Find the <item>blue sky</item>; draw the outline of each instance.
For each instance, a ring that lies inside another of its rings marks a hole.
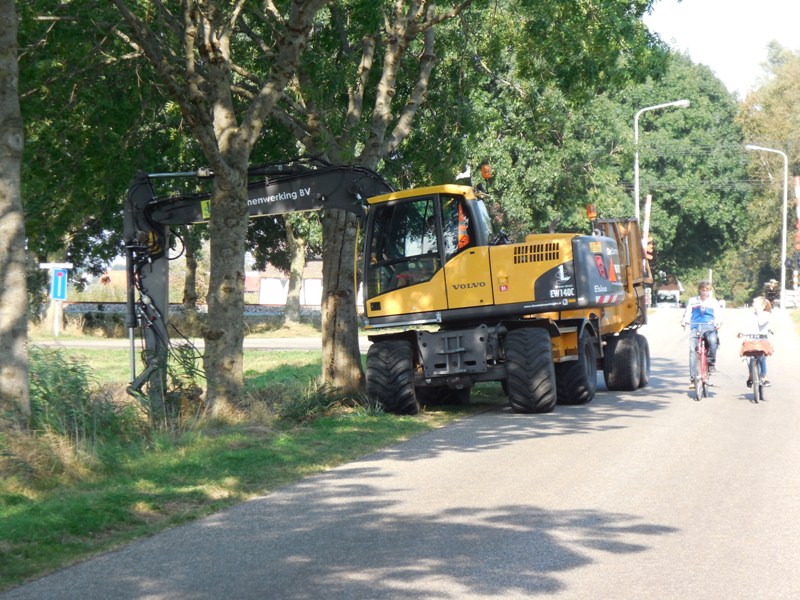
[[[755,88],[764,74],[762,66],[767,57],[767,44],[774,39],[791,50],[800,51],[800,0],[682,0],[657,0],[651,15],[645,17],[646,24],[676,50],[688,53],[694,62],[709,66],[731,91],[739,94],[741,100],[749,90]]]

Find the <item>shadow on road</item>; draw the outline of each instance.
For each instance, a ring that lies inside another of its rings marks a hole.
[[[553,593],[563,588],[557,574],[588,565],[598,553],[635,555],[647,549],[655,537],[675,532],[674,528],[645,523],[631,515],[590,510],[550,510],[510,504],[493,507],[447,509],[427,514],[407,515],[403,503],[391,499],[405,490],[379,488],[364,482],[381,475],[374,468],[355,465],[300,482],[267,497],[251,501],[188,526],[181,527],[79,565],[71,569],[10,592],[5,598],[159,598],[180,599],[258,598],[353,599],[461,597],[524,597]]]
[[[426,439],[425,447],[417,453],[405,445],[386,451],[399,460],[428,459],[442,452],[481,452],[510,445],[521,439],[540,437],[594,433],[600,431],[634,426],[637,419],[653,418],[673,400],[675,391],[684,389],[682,375],[686,368],[680,360],[666,359],[652,359],[650,384],[633,392],[608,392],[602,374],[598,374],[598,391],[593,401],[584,405],[574,406],[558,405],[552,413],[531,415],[515,414],[507,403],[490,411],[463,420],[443,430],[438,430],[424,435]],[[457,427],[463,434],[454,437],[448,430]]]

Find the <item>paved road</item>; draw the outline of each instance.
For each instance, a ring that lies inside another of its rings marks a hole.
[[[797,353],[800,344],[786,317],[776,321],[776,356],[770,360],[772,387],[766,402],[750,403],[734,336],[742,311],[727,311],[713,396],[697,403],[689,395],[686,370],[687,338],[678,325],[679,311],[661,310],[646,328],[653,355],[652,386],[636,393],[610,394],[603,387],[591,405],[559,408],[549,415],[521,416],[503,408],[465,420],[204,519],[126,547],[1,595],[4,600],[29,599],[360,599],[614,598],[619,599],[792,599],[800,597],[800,434]]]

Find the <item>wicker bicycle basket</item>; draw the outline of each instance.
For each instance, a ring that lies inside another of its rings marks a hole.
[[[755,337],[744,340],[740,350],[740,356],[771,356],[773,353],[773,349],[771,344],[765,335],[763,338],[757,338]]]

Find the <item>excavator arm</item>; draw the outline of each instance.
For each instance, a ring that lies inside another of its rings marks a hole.
[[[127,307],[126,320],[131,346],[131,383],[127,391],[135,395],[140,393],[143,385],[156,379],[163,385],[166,359],[169,346],[168,317],[168,255],[170,226],[200,223],[208,220],[212,211],[210,185],[214,173],[206,169],[190,172],[158,173],[137,173],[129,187],[124,208],[123,237],[125,248],[127,275]],[[374,170],[354,165],[334,165],[318,159],[299,159],[289,162],[253,167],[248,171],[249,183],[247,190],[249,218],[333,208],[348,211],[360,216],[365,215],[366,199],[372,196],[393,191],[392,186]],[[196,193],[156,193],[156,188],[162,189],[164,184],[194,178],[195,188],[210,188]],[[134,333],[139,326],[144,341],[143,370],[136,374]]]

